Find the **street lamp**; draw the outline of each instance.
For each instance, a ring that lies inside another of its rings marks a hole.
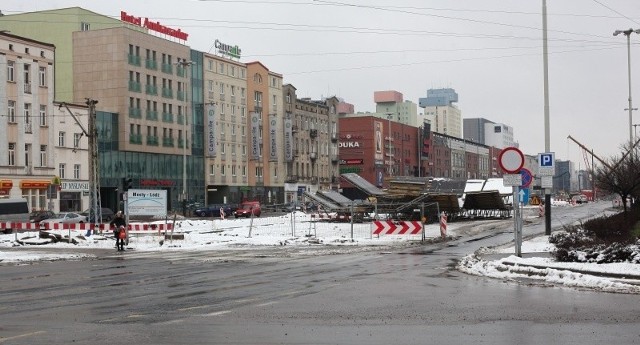
[[[635,127],[640,126],[640,124],[633,124],[634,130],[634,137],[638,138],[637,137],[637,128]],[[637,108],[633,109],[636,110],[637,110]]]
[[[630,143],[633,144],[632,121],[632,111],[638,109],[634,109],[632,105],[631,86],[631,70],[630,47],[630,35],[633,33],[640,34],[640,29],[635,30],[630,28],[626,30],[618,30],[614,31],[613,35],[616,36],[620,34],[624,34],[627,38],[628,62],[628,88],[629,86],[628,99],[629,105],[627,109],[624,109],[629,111],[629,129]]]
[[[185,76],[186,80],[184,84],[184,100],[185,104],[183,112],[183,160],[182,193],[182,200],[183,216],[187,216],[186,204],[187,202],[186,181],[187,179],[187,149],[186,151],[187,143],[187,129],[186,122],[187,124],[188,95],[187,91],[189,80],[188,67],[192,65],[193,61],[181,60],[175,63],[178,66],[182,67],[185,71]]]

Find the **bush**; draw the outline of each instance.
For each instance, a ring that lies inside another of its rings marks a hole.
[[[637,237],[634,227],[640,218],[640,209],[636,207],[625,213],[620,213],[610,216],[605,216],[592,219],[584,223],[584,229],[594,234],[596,238],[607,243],[619,242],[624,243],[634,242]]]
[[[598,236],[596,231],[585,229],[587,227],[565,227],[565,231],[553,233],[549,238],[550,243],[555,244],[556,248],[552,253],[557,260],[563,262],[580,262],[603,263],[623,262],[640,263],[640,240],[636,241],[627,236],[625,237],[620,235],[610,236],[603,239]],[[625,238],[625,240],[618,242],[611,240],[615,238]],[[601,224],[602,217],[594,224]]]

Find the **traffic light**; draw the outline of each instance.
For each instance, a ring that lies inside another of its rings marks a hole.
[[[123,178],[123,191],[125,192],[132,188],[133,186],[132,178]]]

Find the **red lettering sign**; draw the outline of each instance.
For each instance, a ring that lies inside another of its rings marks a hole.
[[[141,17],[136,17],[132,15],[127,14],[125,11],[121,11],[121,20],[128,23],[139,26],[164,34],[183,40],[187,40],[189,34],[181,31],[180,29],[175,29],[167,27],[157,22],[150,21],[148,18],[144,18],[144,22]]]

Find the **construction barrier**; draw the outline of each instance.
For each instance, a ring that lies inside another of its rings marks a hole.
[[[545,213],[545,208],[543,204],[541,204],[539,205],[538,216],[540,217],[544,217]]]
[[[447,226],[447,216],[444,211],[441,213],[440,222],[440,230],[441,236],[444,240],[446,238]]]
[[[374,235],[416,235],[421,233],[423,229],[422,223],[419,221],[374,221],[373,224],[374,227],[373,232]]]
[[[48,223],[42,224],[14,222],[0,222],[0,229],[29,230],[111,230],[112,228],[110,224],[77,223]],[[128,224],[128,231],[142,232],[165,231],[169,231],[173,228],[172,224]]]

